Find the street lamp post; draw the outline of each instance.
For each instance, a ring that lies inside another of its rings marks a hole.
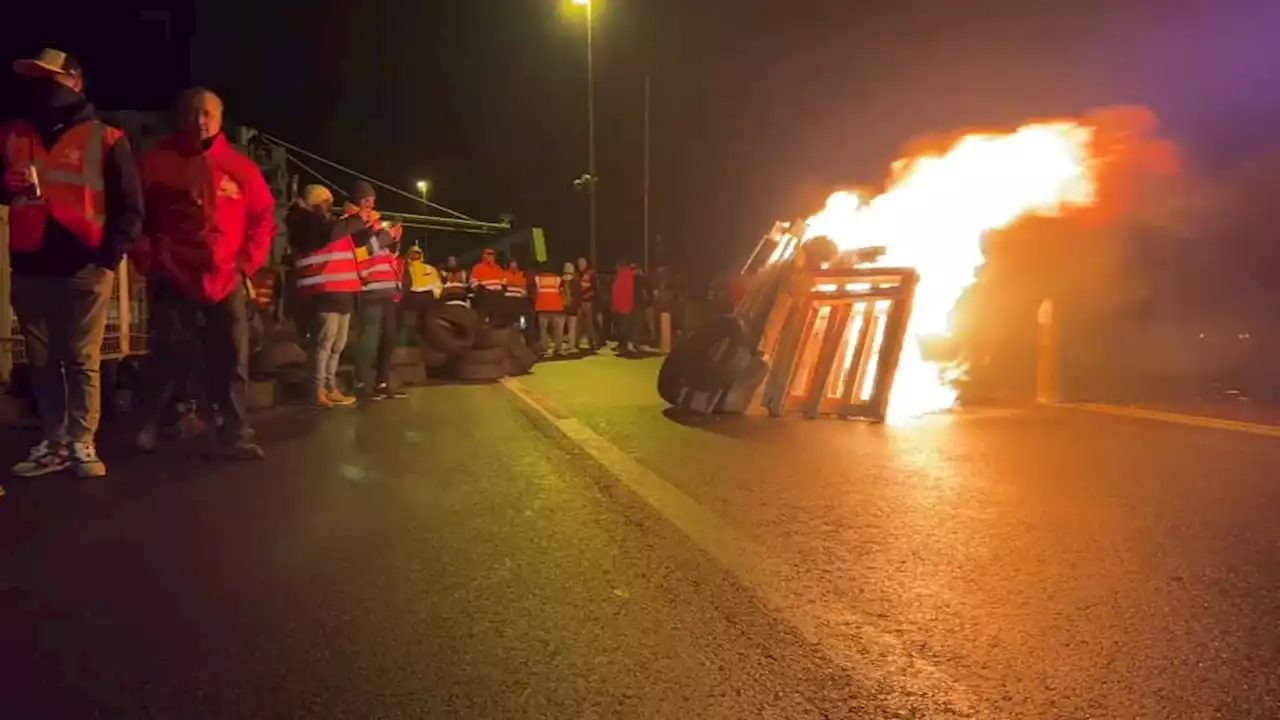
[[[430,216],[430,205],[428,201],[428,194],[432,185],[429,180],[417,180],[416,187],[420,194],[424,205],[424,213]],[[427,251],[427,231],[424,227],[422,241],[422,249],[424,253]]]
[[[586,15],[587,55],[587,82],[588,144],[588,180],[587,187],[589,206],[589,255],[592,266],[598,268],[597,261],[597,193],[595,121],[594,76],[593,23],[594,9],[594,0],[573,0],[574,3],[584,7]]]

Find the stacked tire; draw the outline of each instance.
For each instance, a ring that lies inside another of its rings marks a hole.
[[[528,373],[537,357],[526,345],[520,330],[498,316],[484,322],[472,308],[445,304],[429,320],[424,334],[427,346],[422,348],[423,363],[431,370],[439,370],[455,379],[470,382],[494,382],[506,376]]]

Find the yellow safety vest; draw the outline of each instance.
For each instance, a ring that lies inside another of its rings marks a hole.
[[[443,286],[441,275],[433,265],[420,260],[412,260],[407,263],[410,278],[410,292],[432,292],[434,296],[438,298],[442,292]]]

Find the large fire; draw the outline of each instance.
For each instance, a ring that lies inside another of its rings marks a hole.
[[[921,338],[950,335],[950,314],[983,265],[982,236],[1033,215],[1075,214],[1087,225],[1105,224],[1124,213],[1138,198],[1139,178],[1176,172],[1179,157],[1173,144],[1156,137],[1156,115],[1135,105],[1097,110],[1086,119],[1031,123],[1008,132],[969,133],[946,145],[944,150],[919,152],[895,162],[886,191],[869,200],[850,192],[836,192],[809,222],[805,237],[828,236],[843,249],[880,246],[887,250],[878,264],[904,266],[918,269],[920,280],[887,412],[891,419],[925,414],[953,406],[956,400],[955,380],[964,374],[963,360],[931,364],[920,351]]]
[[[824,209],[808,220],[807,237],[828,236],[843,249],[876,246],[887,248],[880,265],[914,267],[921,277],[890,401],[889,418],[915,416],[952,407],[958,397],[953,383],[965,371],[960,362],[934,363],[923,358],[919,339],[949,334],[951,312],[983,263],[982,236],[1030,215],[1054,215],[1095,205],[1099,197],[1099,178],[1111,169],[1116,144],[1147,129],[1129,122],[1124,131],[1099,130],[1104,114],[1093,121],[1052,121],[1029,124],[1007,133],[968,133],[938,152],[921,153],[895,162],[886,191],[866,200],[851,192],[837,192],[829,198]],[[1148,117],[1139,113],[1142,125]]]

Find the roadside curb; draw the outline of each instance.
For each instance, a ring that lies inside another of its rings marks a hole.
[[[1272,437],[1280,437],[1280,426],[1181,413],[1157,410],[1133,406],[1113,405],[1098,403],[1080,403],[1055,403],[1055,407],[1177,424],[1189,426],[1233,431]]]

